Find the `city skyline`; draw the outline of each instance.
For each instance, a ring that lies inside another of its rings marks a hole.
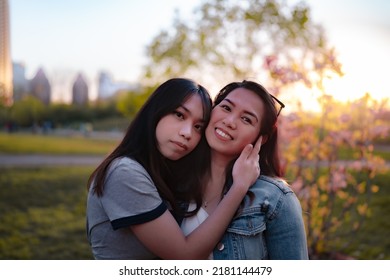
[[[110,1],[50,1],[46,0],[34,1],[11,0],[11,45],[13,61],[25,64],[27,78],[31,78],[42,66],[53,85],[54,100],[70,101],[71,85],[79,72],[84,75],[89,86],[91,99],[97,98],[97,86],[100,72],[104,71],[112,75],[113,80],[119,82],[138,83],[141,68],[146,60],[144,53],[145,47],[159,31],[172,26],[175,9],[179,10],[181,18],[187,18],[195,7],[203,2],[199,0],[182,1],[178,0],[161,1],[151,0],[141,2],[120,0]],[[355,1],[347,0],[341,1],[331,0],[329,1],[306,1],[311,9],[313,20],[325,27],[329,40],[335,47],[346,74],[343,78],[330,82],[329,87],[336,97],[345,100],[361,96],[368,91],[376,98],[382,98],[390,95],[385,66],[390,63],[390,20],[387,15],[390,11],[390,3],[383,0],[366,1],[362,0]]]
[[[13,63],[13,101],[19,101],[26,96],[29,95],[33,96],[37,98],[47,105],[51,103],[53,98],[51,86],[52,86],[43,68],[39,68],[35,74],[31,79],[26,78],[24,65],[17,63]],[[118,93],[129,90],[134,91],[139,91],[141,87],[137,84],[132,84],[124,82],[116,82],[108,72],[100,72],[99,74],[97,87],[98,91],[96,99],[101,100],[109,99]],[[89,95],[89,87],[85,80],[85,76],[81,73],[79,71],[71,82],[71,97],[68,103],[81,105],[85,105],[91,101],[92,101]],[[55,104],[59,101],[54,100]]]

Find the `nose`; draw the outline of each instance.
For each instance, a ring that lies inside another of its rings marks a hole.
[[[183,137],[188,140],[190,140],[192,135],[192,124],[186,123],[184,123],[179,132],[179,134]]]
[[[223,119],[223,124],[225,124],[228,128],[235,129],[236,129],[236,123],[235,116],[232,114],[230,114]]]

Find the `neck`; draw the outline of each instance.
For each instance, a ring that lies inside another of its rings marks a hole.
[[[226,169],[229,164],[233,159],[233,157],[231,156],[227,156],[219,153],[215,151],[211,151],[211,170],[212,176],[216,175],[218,176],[223,174],[224,175],[225,175]]]
[[[211,165],[210,176],[207,180],[205,185],[206,187],[204,191],[204,199],[208,199],[222,194],[225,183],[226,173],[226,169],[228,165],[232,159],[228,157],[223,156],[212,151],[211,156]]]

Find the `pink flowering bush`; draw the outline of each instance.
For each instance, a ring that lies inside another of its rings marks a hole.
[[[337,234],[342,231],[344,236],[347,229],[351,234],[360,228],[365,218],[370,216],[370,196],[378,192],[379,186],[372,183],[372,179],[378,174],[388,170],[384,159],[374,154],[374,141],[388,137],[390,128],[388,114],[387,100],[377,101],[368,94],[358,100],[346,103],[337,102],[332,96],[326,94],[322,86],[322,81],[328,74],[333,66],[333,71],[341,74],[340,66],[334,62],[331,58],[323,59],[324,63],[317,62],[315,75],[301,72],[296,69],[279,66],[275,57],[268,57],[265,63],[267,68],[275,80],[275,92],[279,91],[286,85],[300,81],[304,82],[307,86],[319,88],[322,92],[318,100],[321,109],[320,113],[312,113],[301,110],[280,117],[279,123],[280,145],[283,164],[292,187],[301,201],[303,210],[308,239],[309,253],[311,258],[335,257],[328,253],[339,252],[348,245],[349,240],[339,239]]]

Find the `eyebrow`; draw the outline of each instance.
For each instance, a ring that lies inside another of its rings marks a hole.
[[[181,104],[178,108],[182,108],[184,110],[190,115],[192,116],[193,115],[192,113],[188,108]],[[203,123],[204,123],[206,122],[204,118],[202,116],[199,121]]]
[[[257,115],[249,111],[245,110],[244,109],[244,113],[249,115],[255,118],[258,123],[259,121],[259,120],[257,116],[255,116]],[[223,100],[222,101],[226,100],[224,101],[226,101],[232,105],[232,106],[236,107],[235,103],[230,100],[231,99],[226,98]]]

